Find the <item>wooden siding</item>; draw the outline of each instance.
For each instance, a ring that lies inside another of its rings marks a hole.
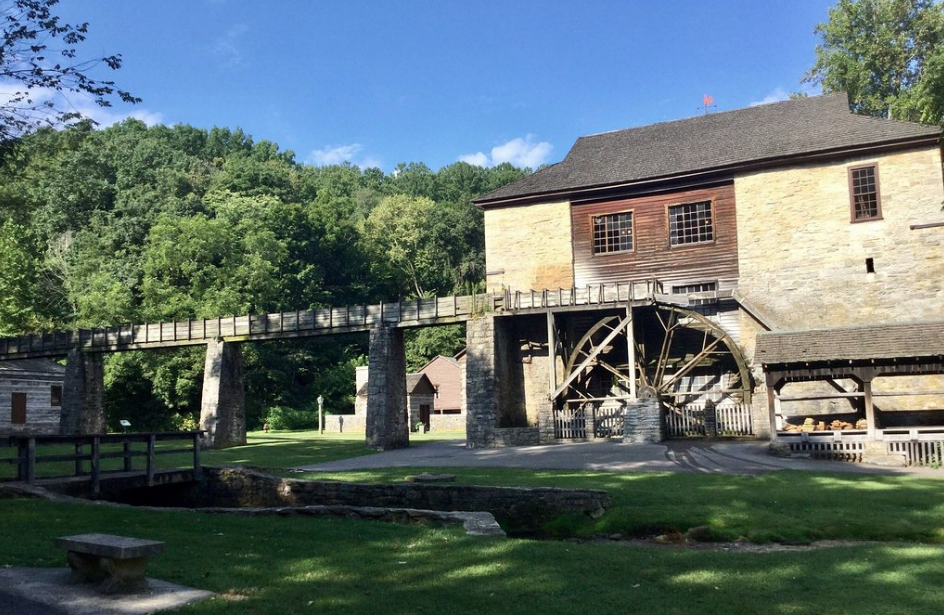
[[[5,374],[0,377],[0,434],[58,434],[61,407],[51,405],[51,386],[62,386],[62,378],[53,376],[41,376],[29,374]],[[20,418],[26,419],[24,423],[18,422]],[[25,398],[25,407],[20,405]]]
[[[738,271],[734,184],[730,182],[716,187],[574,205],[571,210],[572,217],[575,283],[577,287],[593,284],[654,278],[664,283],[667,293],[674,286],[706,282],[716,282],[719,290],[733,289],[737,284]],[[681,246],[670,246],[668,212],[669,206],[711,200],[715,241]],[[633,211],[634,251],[593,255],[593,216]]]

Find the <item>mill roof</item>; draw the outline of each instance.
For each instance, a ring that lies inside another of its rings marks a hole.
[[[542,196],[565,196],[572,193],[684,176],[729,171],[785,161],[799,157],[873,148],[920,141],[935,142],[941,138],[941,128],[850,113],[846,93],[835,93],[716,113],[582,137],[578,139],[563,161],[540,170],[518,181],[490,192],[475,201],[484,207]]]
[[[935,357],[944,356],[944,321],[935,321],[833,328],[827,329],[796,331],[775,331],[758,333],[756,338],[755,361],[767,365],[823,362]]]

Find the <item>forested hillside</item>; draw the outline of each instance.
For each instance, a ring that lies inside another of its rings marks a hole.
[[[470,202],[473,197],[521,177],[527,172],[506,164],[487,169],[458,162],[435,172],[422,164],[400,164],[393,173],[347,165],[314,167],[296,162],[293,154],[268,141],[255,141],[238,129],[148,126],[134,119],[100,131],[83,124],[61,131],[42,129],[11,144],[0,157],[0,335],[103,325],[220,316],[470,292],[484,280],[484,240],[481,215]],[[244,346],[250,428],[277,406],[271,417],[313,416],[311,399],[324,394],[327,411],[342,412],[352,401],[354,366],[364,360],[366,341],[361,335]],[[203,359],[202,348],[154,352],[133,352],[109,356],[106,365],[107,404],[111,423],[129,417],[139,429],[191,426],[199,411]],[[461,327],[426,330],[410,336],[408,358],[413,368],[437,352],[452,352],[464,345]]]

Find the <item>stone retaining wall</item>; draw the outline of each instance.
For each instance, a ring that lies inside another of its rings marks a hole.
[[[505,529],[516,531],[538,530],[545,524],[565,514],[582,514],[595,518],[603,514],[612,502],[604,491],[545,488],[517,488],[409,483],[373,484],[285,479],[239,468],[204,468],[204,479],[192,488],[188,505],[223,507],[267,507],[316,505],[345,506],[402,507],[443,511],[489,511]]]

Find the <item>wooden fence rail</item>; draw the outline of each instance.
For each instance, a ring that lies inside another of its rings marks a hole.
[[[0,438],[0,446],[16,449],[15,457],[0,458],[0,463],[16,465],[16,480],[34,485],[38,478],[47,479],[78,477],[88,477],[93,493],[99,493],[102,477],[109,474],[138,474],[146,476],[148,486],[154,486],[157,469],[156,456],[179,453],[192,453],[194,478],[199,478],[201,473],[200,454],[200,441],[206,431],[158,432],[127,434],[111,434],[80,436],[11,436]],[[157,441],[191,441],[191,446],[175,448],[156,447]],[[40,448],[61,449],[73,446],[73,453],[67,454],[54,450],[49,454],[39,454]],[[121,459],[121,467],[109,469],[103,467],[103,460]],[[135,470],[133,458],[145,458],[144,468]],[[122,450],[111,452],[103,451],[103,446],[120,445]],[[56,468],[63,468],[67,462],[72,462],[69,472],[56,472]],[[43,463],[48,470],[37,473],[37,467]]]

